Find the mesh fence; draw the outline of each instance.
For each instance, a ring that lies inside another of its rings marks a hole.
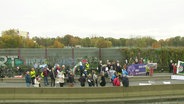
[[[59,48],[20,48],[13,48],[8,49],[0,49],[1,62],[5,56],[8,60],[8,56],[18,56],[18,60],[19,58],[21,60],[23,64],[28,65],[33,65],[36,63],[41,64],[48,63],[53,64],[57,63],[63,65],[61,64],[70,65],[74,65],[80,61],[84,59],[88,60],[89,61],[99,61],[100,59],[103,60],[122,60],[122,55],[120,51],[120,49],[108,48],[98,49],[100,48]],[[16,62],[15,63],[16,65]]]

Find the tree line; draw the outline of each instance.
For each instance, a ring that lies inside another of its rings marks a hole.
[[[111,37],[107,38],[101,37],[94,36],[96,37],[90,37],[82,38],[68,34],[67,34],[64,36],[59,36],[55,38],[35,37],[32,38],[20,36],[16,29],[11,29],[9,30],[4,31],[1,33],[0,42],[0,48],[47,48],[57,48],[72,47],[76,47],[74,46],[79,45],[82,47],[92,47],[101,48],[120,47],[128,47],[151,48],[173,47],[183,47],[184,45],[184,37],[182,37],[178,36],[169,38],[164,40],[162,39],[158,40],[154,39],[153,38],[148,36],[142,37],[136,37],[128,39],[124,38],[123,38],[116,39]]]

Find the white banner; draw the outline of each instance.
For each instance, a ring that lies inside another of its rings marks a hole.
[[[184,61],[178,61],[177,70],[177,74],[184,74],[183,65],[184,67]]]

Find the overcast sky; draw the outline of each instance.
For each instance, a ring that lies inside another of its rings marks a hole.
[[[140,36],[150,36],[156,39],[163,39],[171,37],[180,36],[184,37],[184,0],[0,0],[0,14],[1,12],[0,21],[0,32],[11,29],[18,29],[22,31],[26,31],[30,33],[30,37],[36,36],[43,37],[55,37],[59,36],[61,37],[67,34],[78,36],[82,38],[87,37],[98,36],[118,38],[130,38]]]

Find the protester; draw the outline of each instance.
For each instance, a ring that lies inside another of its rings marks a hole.
[[[114,78],[117,76],[115,75],[116,74],[116,71],[114,70],[113,66],[111,66],[110,70],[109,70],[109,75],[108,75],[110,80],[110,82],[113,82]],[[115,76],[115,77],[114,76]]]
[[[35,82],[34,88],[35,87],[41,87],[41,83],[40,85],[41,82],[41,79],[39,75],[36,75]]]
[[[79,80],[81,87],[85,87],[86,78],[84,73],[78,80]]]
[[[106,84],[105,75],[104,77],[104,72],[101,72],[100,84],[101,86],[105,86]]]
[[[116,86],[120,86],[121,85],[120,82],[120,75],[118,75],[113,81],[113,85]]]
[[[79,62],[79,68],[80,76],[82,76],[84,72],[84,67],[82,63],[83,62]]]
[[[92,73],[93,80],[94,82],[94,86],[98,86],[98,76],[96,75],[96,71],[93,70]]]
[[[147,64],[146,66],[146,76],[149,76],[150,70],[149,66]]]
[[[35,83],[36,72],[34,68],[31,68],[30,74],[31,76],[31,80],[33,86]]]
[[[60,87],[63,87],[64,85],[65,80],[64,82],[65,77],[63,69],[62,71],[58,71],[57,77],[57,81],[55,82],[59,83]]]
[[[169,67],[169,73],[172,73],[173,71],[173,65],[174,65],[172,60],[170,60]]]
[[[44,80],[44,84],[45,86],[49,85],[48,80],[48,73],[49,75],[48,70],[47,68],[44,68],[43,72]]]
[[[94,81],[90,73],[87,78],[87,80],[89,87],[90,87],[94,86]]]
[[[111,82],[113,85],[114,86],[115,86],[113,82],[114,82],[114,79],[118,76],[117,72],[114,72],[114,73],[111,78]]]
[[[117,62],[116,68],[116,72],[121,75],[122,71],[121,66],[119,62]]]
[[[18,66],[16,69],[17,76],[18,75],[22,75],[22,69]]]
[[[56,75],[54,68],[53,67],[50,71],[51,84],[51,87],[55,87],[55,83]]]
[[[122,70],[122,83],[124,87],[128,87],[129,85],[128,73],[124,67]]]
[[[85,70],[88,72],[85,74],[90,74],[91,73],[90,66],[90,65],[87,61],[85,64]]]
[[[98,69],[98,74],[100,74],[102,70],[102,60],[100,60],[98,64],[97,71]]]
[[[28,70],[27,72],[26,70],[25,79],[27,88],[28,87],[30,87],[31,83],[31,77]]]
[[[69,87],[73,87],[74,85],[74,75],[71,71],[68,77],[69,85]]]
[[[150,66],[149,69],[150,70],[149,75],[152,76],[153,76],[154,70],[154,68]]]
[[[62,64],[61,69],[60,71],[65,72],[65,65],[63,65]]]
[[[177,74],[177,64],[176,62],[173,66],[173,74]]]

